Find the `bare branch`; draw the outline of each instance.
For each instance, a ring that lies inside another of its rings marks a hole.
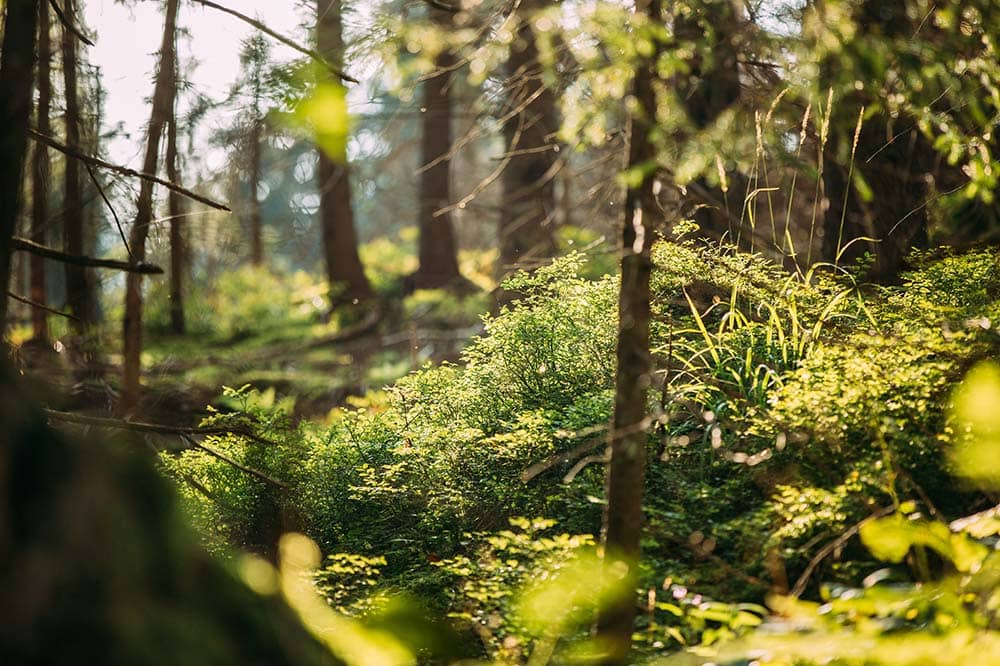
[[[323,55],[316,51],[300,45],[288,38],[268,28],[265,24],[237,11],[208,0],[192,0],[195,2],[207,7],[215,9],[235,17],[285,45],[321,63],[342,80],[354,83],[359,83],[359,81],[330,64]]]
[[[53,9],[62,25],[82,42],[89,46],[93,47],[94,43],[83,34],[72,22],[66,15],[55,0],[49,0],[49,3]]]
[[[211,446],[196,440],[194,436],[225,434],[234,434],[256,442],[275,445],[275,443],[258,436],[247,428],[214,426],[197,428],[178,427],[108,418],[97,417],[45,409],[44,412],[50,420],[83,425],[178,436],[191,448],[196,448],[242,471],[283,489],[289,488],[289,484],[254,468],[244,465]]]
[[[20,237],[14,237],[11,241],[13,251],[23,251],[67,264],[100,268],[106,268],[147,275],[160,274],[164,273],[163,269],[156,265],[145,263],[134,263],[110,259],[100,259],[87,256],[70,254],[34,242]]]
[[[42,303],[21,296],[9,291],[8,293],[8,297],[32,307],[47,311],[53,314],[67,318],[76,321],[80,321],[77,317],[73,315],[50,307]]]
[[[824,559],[836,550],[846,544],[849,539],[859,532],[864,525],[873,520],[889,515],[895,510],[895,506],[888,506],[877,509],[870,515],[846,530],[839,536],[831,541],[818,551],[814,557],[809,562],[790,592],[790,597],[799,598],[805,590],[814,571]]]
[[[223,211],[232,212],[228,206],[191,191],[179,185],[153,175],[140,172],[130,168],[110,163],[102,159],[85,154],[81,149],[61,143],[52,137],[44,135],[33,129],[29,129],[28,133],[31,138],[82,162],[112,171],[125,176],[137,178],[153,182],[208,206]]]
[[[95,174],[92,167],[89,163],[84,163],[90,178],[95,186],[111,214],[114,220],[125,249],[128,256],[131,261],[133,257],[126,238],[123,227],[117,214]]]
[[[214,448],[196,440],[189,435],[182,435],[182,438],[190,447],[199,449],[216,458],[242,471],[258,478],[266,482],[281,488],[286,489],[290,487],[288,483],[280,480],[254,468],[242,464]]]
[[[201,427],[192,427],[172,426],[112,418],[98,417],[59,411],[45,408],[44,412],[49,419],[64,422],[101,427],[179,436],[198,436],[231,434],[242,437],[258,443],[270,446],[278,446],[274,441],[261,437],[255,433],[248,427],[239,425],[233,426],[217,425]]]

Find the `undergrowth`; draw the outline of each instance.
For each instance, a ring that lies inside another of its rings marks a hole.
[[[649,430],[642,604],[637,634],[650,652],[718,642],[750,631],[767,612],[760,605],[773,590],[819,598],[831,584],[849,588],[878,566],[877,557],[852,539],[829,548],[870,516],[907,506],[912,516],[957,517],[975,510],[983,497],[972,489],[956,491],[946,426],[948,397],[959,378],[978,361],[996,352],[997,336],[991,325],[1000,313],[1000,266],[994,251],[918,256],[917,267],[896,287],[871,287],[820,270],[800,276],[754,255],[700,242],[659,243],[654,249],[652,349],[656,367],[648,395]],[[272,485],[198,449],[162,458],[202,526],[215,541],[263,552],[281,531],[300,530],[316,540],[338,574],[321,576],[324,593],[342,611],[363,613],[370,595],[406,592],[463,623],[473,644],[487,656],[516,661],[549,635],[513,618],[508,591],[526,586],[556,559],[592,548],[603,511],[603,444],[612,405],[617,277],[583,279],[584,258],[577,253],[506,285],[525,296],[484,321],[484,333],[466,348],[459,363],[425,367],[337,412],[329,424],[283,419],[276,405],[264,406],[249,388],[233,393],[246,402],[238,411],[270,444],[224,436],[209,443],[227,456],[288,486]]]

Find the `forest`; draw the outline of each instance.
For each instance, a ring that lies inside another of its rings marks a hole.
[[[1000,664],[1000,241],[1000,2],[982,0],[0,0],[0,332],[0,664],[391,666],[417,664],[738,666]]]

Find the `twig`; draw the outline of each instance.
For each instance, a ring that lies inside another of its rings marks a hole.
[[[85,154],[81,149],[61,143],[52,137],[42,134],[36,130],[29,128],[28,133],[31,138],[84,163],[89,164],[115,172],[125,176],[132,177],[154,182],[180,194],[218,210],[232,212],[229,207],[167,180],[126,167],[108,162],[99,158]]]
[[[49,3],[56,14],[61,24],[81,41],[87,45],[93,47],[94,43],[81,32],[64,13],[55,0],[49,0]]]
[[[92,181],[111,214],[114,220],[125,249],[131,261],[133,258],[122,224],[114,208],[106,195],[105,191],[96,177],[92,167],[89,163],[83,162]]]
[[[13,237],[11,241],[12,250],[21,251],[62,262],[67,264],[100,268],[106,268],[147,275],[158,274],[163,274],[164,270],[158,266],[144,262],[134,263],[110,259],[102,259],[81,255],[73,255],[34,242],[20,237]]]
[[[595,463],[607,464],[610,460],[608,453],[587,456],[578,461],[564,476],[562,480],[562,484],[570,484],[581,471],[589,465]]]
[[[80,321],[79,318],[73,315],[50,307],[42,303],[21,296],[10,291],[8,291],[8,296],[15,300],[28,305],[51,313],[60,316],[76,321]]]
[[[166,435],[187,436],[221,435],[228,434],[237,435],[261,444],[272,446],[278,446],[274,441],[261,437],[244,426],[225,426],[181,427],[111,418],[97,417],[46,409],[45,414],[50,419],[70,423],[100,427],[129,430],[141,432],[152,432]]]
[[[181,437],[190,447],[199,449],[216,458],[242,471],[258,478],[266,482],[281,488],[286,489],[290,487],[288,483],[275,478],[259,470],[242,464],[219,451],[201,442],[199,442],[189,435],[182,435]]]
[[[541,474],[549,470],[558,465],[568,463],[591,451],[598,446],[606,443],[603,437],[598,439],[589,439],[576,447],[568,451],[562,451],[532,465],[521,473],[520,478],[522,482],[528,483]]]
[[[873,520],[890,514],[896,509],[894,505],[881,508],[848,529],[839,536],[820,549],[810,561],[790,592],[790,596],[797,598],[803,593],[814,571],[823,560],[838,548],[843,546],[848,540],[858,533],[863,526]]]
[[[218,10],[239,19],[292,49],[317,61],[322,64],[341,79],[354,83],[359,83],[359,81],[332,65],[323,55],[316,51],[302,46],[290,39],[268,28],[265,24],[237,11],[208,0],[193,0],[201,5]]]

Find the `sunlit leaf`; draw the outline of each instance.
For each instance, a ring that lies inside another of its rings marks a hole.
[[[316,85],[313,91],[296,105],[292,117],[295,123],[311,132],[318,147],[329,157],[336,162],[344,162],[346,158],[346,145],[349,128],[349,118],[347,109],[346,92],[344,86],[335,82],[325,82]]]
[[[958,473],[984,487],[1000,488],[1000,367],[991,362],[984,362],[972,368],[954,394],[951,413],[952,424],[957,434],[958,443],[953,452],[953,460]]]

